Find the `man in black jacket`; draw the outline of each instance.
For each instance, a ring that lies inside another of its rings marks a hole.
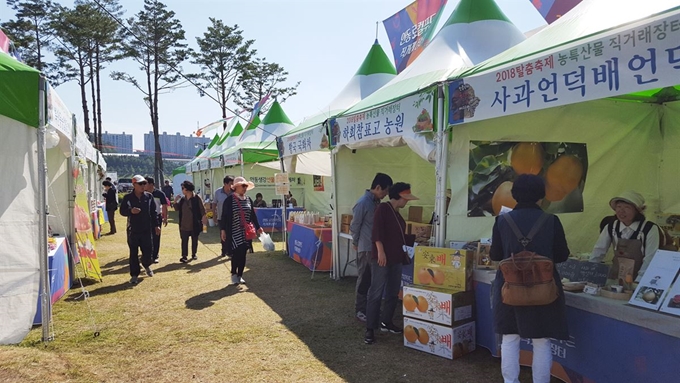
[[[111,235],[116,233],[115,216],[115,212],[118,207],[118,197],[114,187],[112,183],[107,179],[103,184],[105,191],[103,195],[105,199],[105,207],[110,225],[110,232],[107,234]]]
[[[147,276],[152,277],[153,273],[150,266],[153,261],[152,256],[153,249],[152,238],[152,233],[160,235],[161,220],[158,219],[155,202],[153,196],[149,193],[144,191],[147,181],[140,175],[135,175],[132,179],[133,187],[133,191],[124,197],[120,207],[120,215],[128,217],[127,226],[127,237],[129,249],[130,283],[134,285],[138,283],[138,278],[140,271],[138,255],[138,249],[141,249],[142,255],[142,265],[146,272]]]

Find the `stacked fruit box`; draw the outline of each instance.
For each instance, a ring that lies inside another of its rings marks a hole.
[[[471,286],[474,252],[444,248],[416,247],[414,262],[414,285],[403,287],[404,345],[408,347],[450,359],[454,359],[475,350],[475,298]]]

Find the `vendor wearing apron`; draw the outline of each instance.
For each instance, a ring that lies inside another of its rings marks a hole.
[[[594,247],[590,258],[590,262],[602,262],[610,246],[613,245],[614,254],[612,266],[610,270],[609,278],[615,280],[620,283],[619,279],[625,280],[625,276],[619,275],[620,264],[633,263],[633,272],[632,276],[638,283],[659,247],[659,232],[655,225],[646,225],[646,219],[643,213],[645,206],[644,198],[638,193],[633,191],[627,191],[610,200],[610,205],[616,214],[616,220],[607,224],[602,230],[597,242]]]

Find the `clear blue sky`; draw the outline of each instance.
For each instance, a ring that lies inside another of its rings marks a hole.
[[[209,23],[208,17],[220,18],[228,25],[238,24],[246,38],[257,40],[254,45],[260,55],[283,66],[289,73],[290,84],[301,81],[297,94],[281,105],[292,121],[297,123],[307,116],[315,114],[333,99],[357,70],[375,39],[376,21],[382,21],[414,0],[252,0],[246,1],[224,0],[165,0],[167,7],[175,12],[186,33],[187,41],[192,47],[196,47],[195,37],[203,34]],[[102,87],[102,108],[103,130],[114,133],[133,133],[133,148],[143,149],[143,135],[151,130],[149,114],[140,92],[127,83],[110,80],[109,70],[127,71],[141,78],[142,74],[132,61],[115,62],[106,70]],[[194,88],[185,88],[160,96],[160,130],[173,134],[177,132],[188,135],[195,131],[197,124],[203,126],[221,117],[220,106],[208,97],[200,97]],[[503,11],[523,33],[546,23],[529,0],[496,0]],[[82,126],[83,117],[78,86],[73,82],[59,86],[56,90]],[[125,17],[131,17],[143,7],[142,0],[120,0],[121,5],[126,9]],[[392,57],[385,31],[380,22],[377,37],[388,55]],[[440,21],[440,25],[446,20],[459,1],[449,0]],[[3,0],[0,9],[0,20],[4,21],[14,16]],[[187,62],[182,67],[188,72],[199,70]],[[72,5],[73,1],[61,0],[62,5]]]

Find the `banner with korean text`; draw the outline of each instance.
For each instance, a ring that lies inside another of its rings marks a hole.
[[[241,153],[240,150],[235,151],[235,152],[221,156],[223,157],[223,163],[225,167],[233,166],[241,164],[240,163],[240,157]]]
[[[291,136],[280,137],[277,143],[280,157],[286,157],[312,151],[328,149],[329,147],[329,140],[327,135],[325,126],[320,125]]]
[[[677,14],[672,16],[663,16],[641,22],[567,47],[554,53],[536,57],[512,66],[506,65],[497,70],[451,82],[449,90],[450,99],[449,124],[455,124],[476,121],[637,92],[680,84],[680,18]]]
[[[368,111],[329,120],[332,147],[344,145],[352,149],[369,146],[398,146],[401,140],[424,159],[431,161],[434,148],[432,140],[434,107],[434,91],[425,91]]]
[[[210,169],[214,169],[223,167],[222,162],[222,156],[218,156],[220,157],[210,159]]]
[[[65,136],[69,141],[73,141],[73,120],[72,115],[64,103],[55,91],[53,87],[48,84],[47,95],[47,123]]]
[[[417,0],[412,3],[389,18],[383,21],[384,26],[390,42],[393,52],[397,73],[401,72],[419,56],[432,38],[442,10],[446,4],[448,0]]]

